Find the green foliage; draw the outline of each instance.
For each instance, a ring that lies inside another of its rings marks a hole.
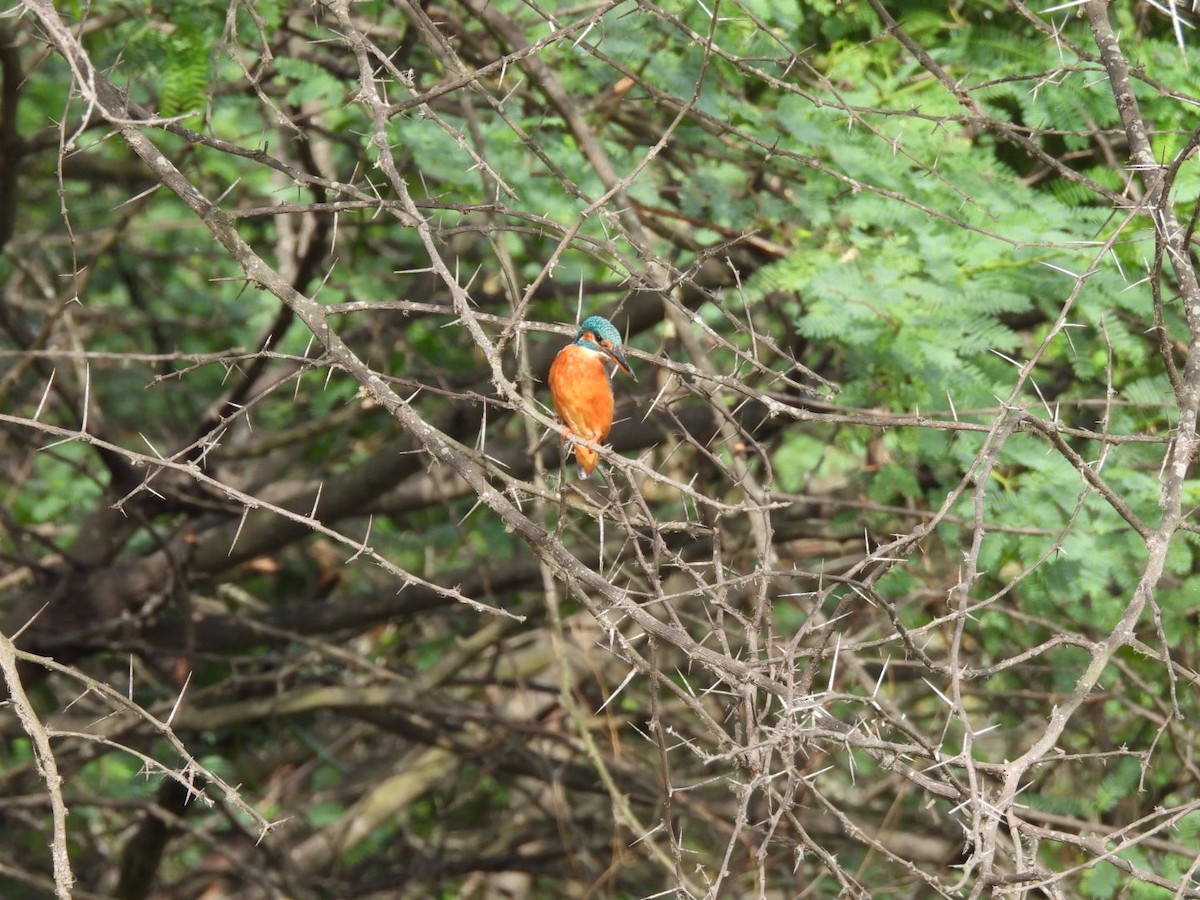
[[[1138,761],[1131,758],[1124,758],[1097,784],[1093,802],[1094,812],[1102,815],[1109,812],[1121,801],[1137,788],[1141,772]]]
[[[306,103],[317,103],[323,111],[340,104],[344,99],[345,86],[342,81],[336,78],[324,68],[309,60],[286,57],[276,60],[275,69],[278,77],[287,87],[286,100],[297,107]]]
[[[103,483],[81,476],[88,453],[87,448],[77,443],[69,443],[40,454],[36,471],[32,473],[28,487],[17,494],[10,508],[17,522],[34,526],[64,520],[78,520],[86,509],[103,495]]]
[[[1196,842],[1200,837],[1200,811],[1194,811],[1188,813],[1178,820],[1175,826],[1176,832],[1180,840],[1187,842]]]
[[[936,80],[912,81],[910,71],[884,54],[831,53],[825,75],[845,87],[823,107],[786,94],[765,114],[804,151],[816,153],[833,171],[915,201],[899,202],[872,189],[848,191],[838,180],[809,175],[798,208],[811,237],[746,281],[739,298],[755,306],[784,294],[796,331],[813,347],[837,356],[841,369],[840,403],[957,418],[963,410],[990,409],[1009,395],[1017,369],[1041,338],[1019,333],[1010,323],[1031,317],[1052,320],[1072,289],[1070,275],[1094,264],[1094,244],[1113,233],[1104,199],[1085,185],[1056,176],[1028,183],[1032,160],[1017,162],[985,135],[882,115],[846,114],[843,102],[884,109],[912,105],[933,116],[956,108]],[[1032,569],[1015,598],[1040,615],[1063,615],[1086,627],[1108,628],[1120,615],[1145,551],[1111,506],[1085,485],[1066,460],[1036,437],[1009,439],[985,498],[986,522],[1045,530],[1043,536],[991,533],[984,542],[979,568],[991,575]],[[1148,292],[1129,290],[1149,223],[1133,220],[1112,252],[1101,257],[1070,317],[1074,325],[1045,348],[1030,385],[1016,402],[1049,417],[1058,401],[1104,394],[1108,378],[1128,404],[1111,410],[1110,428],[1165,434],[1170,388],[1162,375],[1146,373],[1155,351],[1141,324],[1152,319]],[[1027,73],[1055,71],[1059,49],[1046,40],[1013,41],[1010,28],[974,21],[943,30],[941,12],[914,11],[904,20],[914,34],[941,33],[947,41],[935,53],[950,66],[969,58],[988,74],[989,85],[972,96],[994,115],[1036,129],[1045,152],[1079,151],[1091,146],[1091,129],[1118,127],[1110,92],[1080,71],[1035,80]],[[894,504],[921,492],[915,473],[924,469],[937,478],[930,497],[937,498],[974,463],[979,439],[899,431],[889,445],[895,461],[869,474],[871,499]],[[1144,467],[1154,465],[1158,452],[1125,446],[1107,453],[1105,477],[1146,522],[1156,518],[1159,483]],[[775,456],[784,483],[801,484],[798,466],[814,465],[819,457],[789,437]],[[1170,567],[1189,572],[1193,557],[1181,540],[1172,549]],[[969,493],[955,511],[969,521],[975,514]],[[1020,235],[1021,247],[995,237],[998,220],[1005,235]],[[1084,427],[1094,427],[1098,416],[1081,412],[1073,417]],[[952,227],[950,217],[960,218],[976,230]],[[1171,317],[1167,327],[1180,333],[1181,321]]]
[[[152,103],[160,116],[169,117],[199,113],[204,111],[213,77],[217,42],[221,35],[224,20],[222,10],[207,4],[182,4],[173,10],[169,27],[132,17],[113,30],[97,32],[95,42],[100,53],[117,55],[142,77],[134,92],[141,101]]]
[[[793,432],[784,441],[774,455],[774,461],[780,486],[784,491],[800,492],[814,480],[838,475],[858,465],[856,459],[850,454],[844,454],[821,438],[800,432]]]
[[[119,788],[121,794],[130,800],[151,798],[157,786],[157,779],[148,773],[142,760],[130,754],[108,753],[101,756],[80,770],[81,783],[75,786],[77,790],[84,787],[99,796]]]
[[[318,828],[327,826],[337,821],[343,813],[343,803],[334,801],[329,801],[322,803],[314,803],[308,807],[305,818],[310,825]]]
[[[774,815],[797,784],[815,836],[877,897],[923,896],[910,867],[819,817],[818,791],[889,849],[887,833],[944,827],[955,843],[970,802],[949,815],[899,763],[958,792],[996,786],[995,767],[960,779],[964,717],[980,728],[976,759],[998,766],[1025,754],[1130,604],[1148,555],[1128,515],[1153,528],[1160,517],[1164,447],[1179,425],[1146,284],[1155,225],[1133,198],[1112,91],[1094,61],[1071,55],[1092,43],[1082,16],[1055,19],[1057,42],[999,0],[890,4],[940,73],[884,31],[866,1],[747,1],[621,5],[590,28],[538,43],[596,8],[494,0],[513,34],[466,15],[461,5],[349,4],[388,103],[423,97],[374,132],[355,53],[331,7],[265,2],[159,8],[99,1],[85,41],[97,65],[157,116],[179,116],[213,143],[146,125],[145,132],[267,264],[323,305],[400,300],[406,307],[339,309],[325,322],[492,484],[482,498],[379,405],[259,283],[248,283],[235,256],[95,116],[59,160],[57,119],[72,123],[82,109],[69,67],[51,54],[22,89],[17,131],[25,138],[18,234],[1,259],[7,336],[33,351],[8,385],[13,415],[33,415],[54,363],[57,383],[38,422],[76,429],[85,387],[105,446],[169,453],[174,466],[150,484],[162,503],[128,506],[134,529],[110,562],[119,575],[171,555],[147,580],[166,610],[98,615],[101,651],[72,658],[121,684],[135,655],[137,702],[169,711],[183,670],[191,672],[181,718],[230,707],[238,724],[185,734],[209,766],[290,824],[268,838],[280,860],[296,835],[343,826],[389,768],[433,745],[459,761],[345,852],[313,888],[334,895],[361,869],[381,884],[443,865],[412,895],[461,895],[455,867],[472,857],[542,872],[568,844],[579,888],[630,897],[658,890],[658,850],[683,852],[702,882],[732,859],[725,893],[749,895],[756,863],[723,842],[748,833],[727,815]],[[1117,653],[1019,799],[1087,829],[1144,818],[1151,804],[1189,804],[1200,535],[1176,535],[1136,639]],[[637,449],[638,465],[581,487],[533,465],[547,444],[528,412],[545,399],[546,323],[573,321],[576,304],[643,323],[632,345],[663,360],[639,366],[628,436],[644,409],[663,430]],[[76,571],[66,554],[88,514],[117,500],[95,445],[62,443],[25,425],[5,434],[11,465],[3,555],[33,581],[62,573],[63,596],[84,605],[110,565]],[[1192,135],[1200,63],[1137,4],[1109,5],[1132,56],[1166,88],[1134,75],[1157,158],[1172,161]],[[144,803],[155,786],[128,755],[79,756],[62,741],[76,793]],[[786,893],[800,875],[820,894],[842,890],[827,860],[799,853],[783,818],[761,850]],[[527,326],[498,362],[523,394],[509,395],[428,255],[431,246],[464,286],[488,336]],[[1062,888],[1095,897],[1157,895],[1102,861]],[[599,601],[562,573],[570,555],[627,594],[630,603],[575,617]],[[163,871],[173,890],[209,867],[209,848],[182,831]],[[333,687],[341,707],[243,722],[248,710]],[[526,617],[500,627],[425,585],[475,585],[481,600]],[[837,396],[813,401],[779,378],[795,359],[839,385]],[[599,761],[645,831],[632,844],[591,775]],[[89,840],[131,833],[125,807],[84,804]],[[224,484],[320,520],[321,535],[241,505]],[[1122,852],[1134,864],[1180,880],[1189,860],[1153,845]],[[1169,264],[1162,280],[1166,338],[1184,348],[1189,338]],[[410,580],[325,547],[331,530],[354,536]],[[999,427],[1015,409],[1058,426],[1062,443]],[[1044,841],[1037,868],[1071,873],[1083,848]],[[681,433],[669,413],[712,413],[737,434]],[[1200,169],[1189,161],[1173,187],[1180,217],[1191,217]],[[546,529],[527,544],[496,511],[500,497]],[[4,767],[36,781],[27,741],[11,741]],[[419,202],[426,228],[392,213],[402,186]],[[194,833],[218,836],[233,823],[194,808]],[[546,546],[557,551],[528,582],[506,580]],[[852,730],[809,734],[817,704]],[[1190,814],[1170,838],[1192,851],[1200,819]],[[511,821],[539,829],[528,843],[498,841]],[[772,485],[762,509],[749,510],[750,476]],[[905,533],[915,537],[894,560],[871,551]],[[562,896],[562,880],[541,875],[529,896]],[[3,847],[45,851],[32,826]],[[81,297],[63,306],[64,273],[78,273]],[[645,325],[660,304],[659,289],[680,317]],[[1200,507],[1200,479],[1183,484],[1184,510]],[[960,678],[961,709],[947,702],[946,671]],[[340,623],[326,635],[305,619],[316,611]],[[256,560],[234,560],[237,541],[256,541]],[[562,690],[588,715],[586,743]],[[1114,754],[1153,747],[1153,766]],[[788,691],[758,694],[761,681],[785,677]],[[898,751],[883,757],[854,744],[867,738]],[[633,606],[661,624],[648,641]],[[793,409],[765,416],[762,394]],[[915,535],[945,505],[936,533]]]
[[[181,34],[172,36],[167,43],[163,69],[159,80],[160,98],[159,113],[167,117],[195,113],[203,108],[208,85],[211,77],[211,48],[196,40],[196,35]]]
[[[1123,872],[1114,865],[1106,861],[1102,861],[1085,872],[1082,883],[1082,887],[1085,892],[1085,896],[1098,900],[1109,900],[1117,896],[1117,892],[1125,882],[1126,878]]]

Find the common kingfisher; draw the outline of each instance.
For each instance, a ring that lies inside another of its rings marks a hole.
[[[636,382],[636,378],[623,353],[620,333],[612,323],[600,316],[591,316],[582,323],[574,341],[558,352],[550,368],[548,380],[556,412],[566,427],[562,434],[564,441],[571,434],[580,439],[598,444],[607,438],[613,422],[614,400],[607,363],[612,363]],[[589,477],[597,465],[599,455],[596,450],[576,442],[575,455],[583,477]]]

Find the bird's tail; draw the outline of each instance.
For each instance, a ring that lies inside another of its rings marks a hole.
[[[576,444],[575,449],[575,453],[582,477],[586,478],[590,477],[598,462],[599,458],[598,452],[581,444]]]

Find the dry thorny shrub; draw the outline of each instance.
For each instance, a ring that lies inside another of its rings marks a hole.
[[[560,9],[537,3],[282,3],[162,10],[102,1],[61,13],[47,0],[24,0],[4,22],[0,222],[7,368],[0,382],[6,479],[3,671],[10,690],[0,863],[7,895],[202,896],[1114,896],[1198,896],[1189,510],[1200,374],[1200,293],[1192,252],[1195,131],[1173,125],[1200,101],[1186,70],[1185,12],[1093,0],[1043,12],[1015,2],[962,5],[601,2]],[[580,311],[608,313],[629,337],[640,383],[618,382],[618,422],[594,484],[573,484],[541,380]]]

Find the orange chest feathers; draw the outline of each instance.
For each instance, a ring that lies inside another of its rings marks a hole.
[[[574,434],[587,440],[602,441],[607,437],[613,421],[613,394],[607,368],[601,357],[581,346],[572,344],[565,347],[556,355],[549,372],[549,385],[557,414]]]

